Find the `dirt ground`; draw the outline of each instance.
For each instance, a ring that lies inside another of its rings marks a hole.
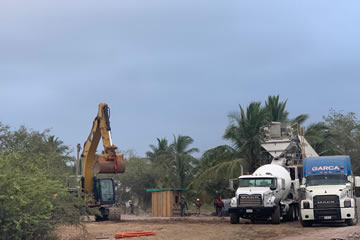
[[[145,239],[149,240],[156,239],[175,239],[173,240],[195,239],[199,240],[212,239],[216,240],[223,239],[275,239],[279,240],[286,239],[313,240],[321,239],[334,240],[347,239],[351,240],[356,239],[360,239],[360,225],[349,227],[345,224],[341,224],[321,226],[316,225],[310,228],[303,228],[299,222],[283,222],[279,225],[275,225],[265,222],[251,224],[249,221],[241,219],[240,224],[230,224],[229,217],[223,217],[203,216],[197,217],[193,216],[180,218],[158,218],[123,215],[121,222],[113,222],[109,221],[103,222],[85,222],[85,229],[70,227],[61,227],[57,230],[61,240],[92,239],[114,239],[115,234],[121,232],[152,231],[156,233],[156,236],[138,237],[134,237],[130,239]]]

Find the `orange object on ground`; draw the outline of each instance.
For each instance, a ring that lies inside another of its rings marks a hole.
[[[156,233],[154,232],[121,232],[116,234],[115,233],[115,237],[116,239],[123,238],[138,237],[143,236],[149,236],[156,235]]]

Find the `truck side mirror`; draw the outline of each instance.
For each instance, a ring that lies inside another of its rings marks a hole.
[[[270,190],[274,191],[275,189],[276,191],[276,186],[271,185],[270,188]]]
[[[355,176],[355,187],[360,187],[360,176]]]
[[[234,191],[234,187],[233,180],[231,179],[229,179],[229,184],[228,189],[229,189]]]
[[[228,189],[232,191],[235,191],[238,186],[238,178],[232,178],[234,179],[229,179],[229,182]],[[234,183],[235,181],[235,185],[234,187]]]
[[[355,195],[356,197],[360,197],[360,178],[359,176],[355,176],[354,178],[355,184],[354,182],[355,188]]]

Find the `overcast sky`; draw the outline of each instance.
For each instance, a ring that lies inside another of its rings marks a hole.
[[[229,122],[228,112],[237,111],[239,104],[245,107],[252,101],[265,101],[269,95],[280,95],[282,100],[288,100],[287,109],[292,117],[305,112],[311,116],[306,124],[321,121],[331,108],[339,111],[360,113],[360,24],[360,1],[287,1],[251,0],[247,1],[159,0],[125,0],[103,1],[79,0],[73,1],[1,0],[0,5],[0,122],[10,125],[14,130],[23,125],[39,132],[50,127],[52,133],[74,149],[77,143],[83,144],[89,133],[100,102],[106,102],[110,105],[113,142],[122,150],[132,149],[142,157],[149,148],[149,144],[156,144],[156,138],[165,137],[172,140],[174,134],[190,135],[194,140],[194,146],[203,151],[228,142],[223,140],[224,131]]]

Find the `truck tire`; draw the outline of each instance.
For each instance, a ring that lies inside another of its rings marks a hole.
[[[231,224],[238,224],[239,222],[239,215],[237,213],[233,212],[231,213],[230,214],[230,220]]]
[[[304,221],[301,216],[301,213],[300,215],[300,223],[302,226],[303,227],[311,227],[313,225],[313,221],[309,220],[308,221]]]
[[[120,221],[121,219],[121,208],[116,207],[112,207],[110,208],[109,209],[109,215],[108,217],[110,221]]]
[[[355,207],[355,217],[353,219],[349,219],[345,220],[345,221],[348,226],[352,226],[357,225],[358,221],[357,207],[356,209]]]
[[[290,205],[289,208],[289,209],[286,216],[286,220],[289,221],[294,221],[296,218],[296,209],[294,205]]]
[[[274,210],[271,217],[271,223],[274,224],[280,224],[280,206],[276,206],[274,209]]]
[[[297,221],[299,218],[300,210],[298,205],[295,205],[294,209],[295,211],[295,217],[294,221]]]

